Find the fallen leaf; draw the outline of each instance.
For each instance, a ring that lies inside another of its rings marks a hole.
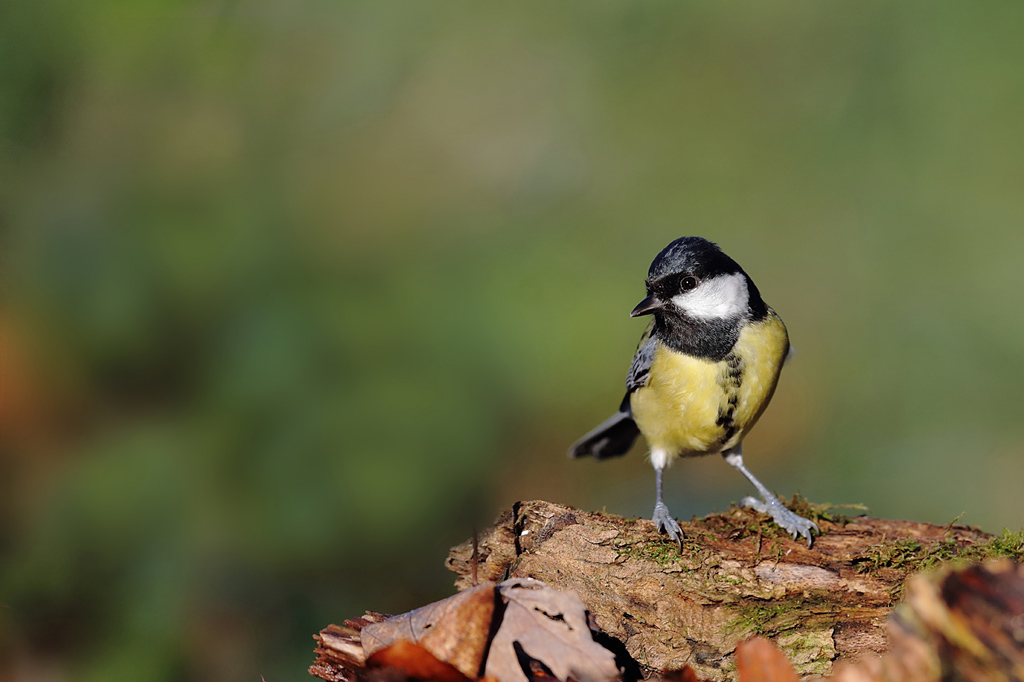
[[[379,669],[398,669],[410,678],[425,682],[471,682],[469,678],[452,665],[440,660],[424,647],[405,640],[399,640],[367,657],[367,667]]]
[[[401,640],[416,643],[438,659],[452,665],[467,677],[474,679],[479,676],[487,650],[488,641],[495,610],[495,583],[484,583],[443,600],[391,618],[383,622],[365,625],[360,632],[364,654],[368,657],[376,652]]]
[[[793,668],[782,652],[772,642],[760,637],[754,637],[739,644],[736,651],[736,664],[740,682],[798,682],[798,677]]]
[[[575,593],[550,588],[540,581],[528,579],[513,579],[501,583],[499,589],[505,608],[501,624],[493,640],[486,664],[486,674],[497,678],[502,682],[520,682],[541,677],[538,672],[563,680],[573,679],[582,682],[609,682],[620,678],[613,653],[593,640],[584,605]],[[541,662],[545,669],[533,665],[524,669],[523,660]]]
[[[708,682],[698,677],[694,670],[688,666],[684,666],[683,668],[679,669],[665,671],[661,678],[663,682]]]

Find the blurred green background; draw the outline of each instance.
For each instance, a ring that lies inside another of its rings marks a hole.
[[[616,408],[642,321],[628,319],[652,257],[684,233],[710,237],[742,263],[789,326],[796,350],[771,407],[746,444],[747,463],[771,488],[821,501],[865,503],[873,514],[945,523],[957,516],[992,532],[1024,525],[1024,428],[1020,417],[1024,354],[1024,71],[1024,4],[822,3],[420,3],[71,3],[39,0],[0,7],[0,680],[304,680],[316,630],[369,609],[397,613],[451,593],[445,551],[517,499],[539,498],[628,515],[650,515],[654,480],[642,450],[612,462],[567,461],[566,446]],[[678,463],[667,478],[669,506],[680,518],[722,509],[752,491],[719,457]]]

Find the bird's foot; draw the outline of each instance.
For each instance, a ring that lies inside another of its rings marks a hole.
[[[778,500],[772,497],[764,501],[748,496],[741,501],[741,505],[771,516],[777,525],[790,534],[795,540],[799,535],[806,539],[810,548],[813,541],[812,531],[820,534],[820,530],[814,522],[798,515],[787,508]]]
[[[683,534],[677,521],[671,515],[666,505],[659,500],[656,504],[652,520],[656,525],[659,532],[664,532],[677,542],[682,546],[682,542]]]

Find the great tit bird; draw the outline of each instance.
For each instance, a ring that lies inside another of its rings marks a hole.
[[[747,496],[741,503],[770,515],[778,525],[795,537],[802,536],[810,543],[817,525],[787,509],[743,464],[742,442],[770,402],[790,346],[787,330],[781,318],[764,301],[754,283],[741,267],[714,243],[699,237],[683,237],[672,242],[652,261],[646,281],[647,296],[630,312],[631,317],[654,316],[641,339],[626,378],[626,393],[618,412],[581,438],[569,451],[570,458],[588,456],[603,459],[625,454],[642,432],[650,448],[650,459],[656,473],[657,498],[652,519],[659,529],[681,543],[682,533],[662,498],[662,471],[676,458],[719,453],[754,485],[764,502]]]

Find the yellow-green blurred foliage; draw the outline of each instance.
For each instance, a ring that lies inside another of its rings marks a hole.
[[[642,322],[628,319],[652,256],[677,235],[707,235],[743,264],[788,324],[796,350],[773,404],[746,445],[749,467],[783,495],[799,490],[816,501],[863,502],[879,515],[945,522],[958,515],[991,531],[1024,525],[1024,429],[1022,425],[1024,239],[1024,5],[805,1],[704,3],[269,3],[63,2],[35,0],[0,7],[0,667],[3,680],[304,680],[316,629],[369,609],[398,612],[449,593],[444,551],[516,499],[538,497],[626,514],[649,515],[654,483],[641,449],[613,463],[568,462],[566,446],[614,409]],[[722,508],[752,491],[719,457],[678,463],[667,479],[670,507],[681,517]]]

